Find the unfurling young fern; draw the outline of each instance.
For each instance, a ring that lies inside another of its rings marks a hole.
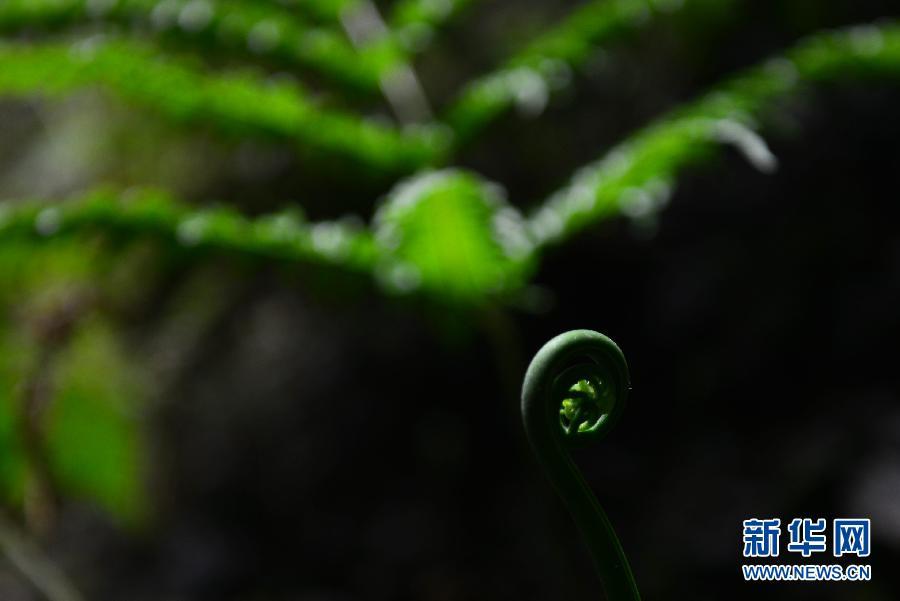
[[[601,439],[611,431],[622,414],[630,385],[627,364],[619,347],[605,335],[589,330],[573,330],[557,336],[545,344],[536,354],[528,368],[523,384],[521,409],[526,432],[533,450],[558,494],[575,521],[592,556],[607,598],[613,601],[640,601],[640,595],[628,561],[611,523],[568,453],[571,448]]]

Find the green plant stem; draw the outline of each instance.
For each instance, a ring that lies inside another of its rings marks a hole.
[[[527,436],[534,452],[556,491],[574,520],[592,556],[606,594],[611,601],[638,601],[640,596],[626,556],[610,521],[570,456],[569,449],[574,444],[604,436],[614,426],[624,407],[629,386],[627,365],[619,348],[609,338],[591,330],[575,330],[559,335],[550,341],[536,354],[527,371],[522,388],[522,415]],[[582,429],[575,427],[575,435],[566,435],[560,421],[560,408],[566,393],[577,379],[593,375],[611,398],[612,405],[601,421],[593,427]]]

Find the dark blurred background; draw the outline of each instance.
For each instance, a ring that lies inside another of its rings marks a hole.
[[[681,176],[670,205],[649,226],[615,218],[548,252],[534,280],[540,307],[527,310],[500,305],[465,311],[430,301],[386,296],[366,281],[327,281],[320,273],[241,265],[214,256],[199,266],[156,267],[149,294],[116,325],[137,368],[158,379],[152,398],[140,412],[147,450],[145,517],[126,527],[88,501],[61,500],[53,529],[40,538],[46,551],[91,600],[503,600],[594,599],[602,596],[578,534],[528,452],[518,413],[519,385],[530,357],[547,339],[569,328],[592,328],[608,334],[624,349],[634,387],[625,417],[611,437],[578,453],[578,462],[618,531],[646,599],[900,599],[900,352],[900,206],[898,202],[900,88],[894,83],[852,82],[815,89],[780,106],[763,131],[780,168],[763,175],[734,150]],[[894,2],[746,2],[701,18],[675,17],[648,25],[641,33],[602,51],[595,65],[578,74],[570,92],[552,100],[539,119],[509,115],[463,152],[458,163],[501,183],[523,209],[559,186],[571,172],[658,115],[817,29],[869,21],[896,12]],[[219,198],[255,214],[297,199],[312,218],[333,218],[350,211],[366,218],[390,182],[339,179],[327,171],[303,170],[290,152],[247,145],[219,147],[217,140],[145,125],[129,138],[138,115],[90,94],[55,103],[2,104],[3,196],[62,194],[94,179],[161,183],[195,199]],[[742,582],[741,521],[749,517],[872,517],[872,583],[776,584]],[[418,65],[427,91],[441,100],[567,10],[568,4],[494,1],[477,4],[440,36]],[[41,598],[9,565],[0,562],[0,599],[13,601]],[[107,152],[124,138],[137,147],[137,165]],[[180,155],[158,155],[154,138],[180,144]]]

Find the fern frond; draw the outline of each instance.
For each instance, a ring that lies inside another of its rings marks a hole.
[[[679,10],[698,0],[592,0],[571,13],[561,22],[540,36],[507,61],[505,65],[496,71],[476,79],[467,85],[447,113],[445,120],[463,140],[470,139],[493,120],[514,106],[527,114],[540,113],[553,93],[566,86],[571,78],[571,70],[584,64],[602,43],[607,42],[624,33],[637,29],[654,16]]]
[[[523,284],[530,267],[532,246],[527,236],[522,217],[517,210],[506,202],[502,188],[471,173],[449,169],[416,175],[397,186],[377,212],[374,224],[374,235],[382,251],[378,275],[387,288],[403,292],[422,290],[439,294],[441,298],[456,301],[475,302],[485,297],[516,289]]]
[[[110,39],[94,39],[76,44],[0,44],[0,94],[10,95],[63,94],[80,88],[98,86],[127,100],[151,109],[177,123],[198,123],[212,126],[227,134],[267,138],[355,160],[362,166],[385,172],[406,172],[433,161],[447,149],[447,135],[441,129],[421,127],[404,132],[360,117],[317,105],[294,81],[267,79],[253,72],[209,73],[183,60],[163,56],[147,46],[130,41]]]
[[[52,204],[40,202],[7,203],[0,205],[0,240],[37,240],[95,231],[132,237],[151,236],[188,249],[224,252],[267,260],[330,265],[351,271],[372,273],[376,260],[376,248],[372,237],[363,229],[341,222],[307,223],[298,211],[288,211],[251,220],[228,208],[198,209],[175,201],[165,193],[154,190],[140,190],[122,194],[107,190],[98,190],[62,203]]]
[[[712,156],[721,143],[733,143],[761,168],[771,168],[773,158],[754,131],[758,120],[780,100],[808,84],[861,75],[900,77],[900,25],[881,25],[820,34],[807,39],[786,54],[736,76],[693,103],[679,109],[625,141],[598,162],[581,169],[571,182],[526,218],[505,201],[501,189],[474,174],[455,170],[421,173],[399,184],[381,205],[370,229],[336,222],[310,224],[291,212],[251,220],[229,209],[198,210],[175,202],[159,192],[141,192],[122,198],[112,192],[99,192],[58,205],[34,203],[0,205],[0,239],[38,239],[64,233],[96,230],[133,235],[153,235],[186,248],[228,252],[263,259],[326,265],[372,275],[390,291],[428,293],[453,302],[476,304],[485,298],[516,291],[525,284],[544,245],[570,237],[581,229],[612,215],[649,216],[663,205],[681,170]]]
[[[601,160],[579,170],[567,186],[555,194],[529,217],[529,229],[537,246],[567,238],[590,224],[619,213],[639,218],[651,215],[665,204],[679,172],[710,157],[722,143],[733,144],[763,171],[773,167],[774,158],[754,131],[760,118],[778,101],[795,92],[804,84],[829,81],[840,77],[866,75],[900,77],[900,25],[867,26],[813,35],[779,58],[772,59],[733,78],[691,104],[677,110],[641,131],[616,147]]]
[[[454,170],[423,173],[399,184],[385,199],[370,229],[344,222],[306,222],[298,212],[290,211],[249,219],[228,208],[198,209],[179,203],[160,191],[142,190],[121,195],[104,189],[61,203],[32,202],[0,204],[0,241],[35,241],[95,231],[129,239],[142,236],[157,238],[190,251],[211,251],[271,261],[322,265],[373,276],[387,291],[397,293],[419,292],[458,302],[476,302],[486,296],[516,289],[524,282],[531,263],[531,246],[521,214],[506,202],[499,187],[481,180],[477,175]]]
[[[239,53],[252,58],[266,58],[289,67],[307,68],[358,91],[377,92],[379,76],[376,65],[354,51],[343,35],[331,29],[302,22],[289,10],[266,3],[238,0],[215,2],[204,0],[6,0],[0,4],[0,32],[5,33],[63,28],[83,24],[119,24],[177,38],[186,41]]]

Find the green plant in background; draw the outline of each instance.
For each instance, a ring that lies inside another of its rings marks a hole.
[[[346,228],[333,224],[306,224],[294,232],[282,231],[286,244],[302,245],[303,236],[317,231],[337,248],[368,248],[366,260],[357,252],[347,252],[346,267],[366,269],[390,290],[450,293],[466,287],[468,301],[483,302],[493,296],[513,293],[527,281],[524,276],[548,244],[561,242],[586,227],[618,214],[645,218],[663,207],[681,169],[710,158],[718,146],[731,143],[762,169],[771,168],[773,159],[755,129],[773,104],[807,85],[849,75],[893,76],[900,72],[900,27],[884,24],[812,36],[784,54],[732,79],[632,136],[596,162],[579,168],[569,184],[524,213],[504,199],[502,187],[460,170],[425,170],[404,180],[389,193],[370,228]],[[148,54],[150,49],[124,41],[101,41],[86,50],[55,45],[16,47],[0,53],[7,65],[0,77],[0,90],[16,94],[61,92],[96,83],[180,122],[210,124],[233,136],[256,135],[351,157],[371,169],[402,170],[445,161],[453,138],[438,124],[402,130],[319,109],[307,102],[292,84],[266,84],[252,76],[202,74]],[[41,239],[86,228],[127,229],[131,235],[160,235],[188,246],[212,246],[253,253],[260,247],[253,238],[283,217],[273,215],[247,227],[235,227],[246,218],[224,210],[191,212],[167,200],[169,217],[142,216],[145,202],[124,197],[164,197],[164,192],[105,191],[78,196],[42,215],[39,202],[8,203],[0,216],[0,231],[15,230]],[[327,252],[292,253],[291,258],[313,263],[342,264],[341,252]],[[449,234],[422,237],[422,246],[413,253],[395,240],[429,229]],[[39,216],[60,218],[59,227],[42,227]],[[177,234],[191,229],[190,223],[201,224],[191,236]],[[223,228],[234,233],[226,245]],[[471,239],[473,244],[456,245],[458,239]],[[460,266],[444,270],[443,260]],[[424,206],[411,211],[409,207],[421,201]],[[440,193],[440,201],[428,200]]]
[[[523,383],[521,407],[525,429],[532,448],[554,487],[575,521],[590,551],[608,599],[615,601],[638,601],[640,597],[630,566],[612,525],[568,453],[572,447],[603,438],[615,425],[623,412],[630,384],[627,365],[619,347],[606,336],[590,330],[573,330],[555,337],[540,349],[529,366]]]
[[[227,297],[204,278],[222,259],[367,277],[388,295],[413,295],[467,311],[520,303],[546,250],[615,215],[646,222],[665,206],[681,170],[710,160],[722,145],[733,145],[764,172],[775,161],[758,132],[778,103],[812,86],[848,77],[900,77],[900,25],[888,22],[814,34],[783,53],[738,74],[631,135],[587,165],[573,166],[571,180],[546,198],[508,198],[502,185],[460,165],[466,149],[508,112],[537,118],[554,95],[574,86],[575,76],[603,47],[656,21],[692,11],[728,11],[737,1],[589,0],[518,48],[494,70],[469,80],[449,100],[430,98],[416,72],[416,61],[450,23],[465,24],[466,12],[480,4],[472,0],[401,0],[377,5],[370,0],[10,0],[0,4],[0,92],[6,98],[73,101],[98,90],[109,106],[122,106],[200,138],[221,139],[228,148],[276,148],[296,158],[303,169],[328,171],[342,180],[369,179],[388,191],[381,199],[365,198],[352,206],[333,206],[334,213],[363,213],[333,220],[308,219],[301,206],[322,192],[297,191],[301,205],[252,215],[237,203],[215,204],[149,180],[111,186],[102,175],[62,187],[67,191],[0,203],[0,497],[35,524],[49,521],[56,494],[91,499],[125,522],[139,522],[144,446],[134,399],[152,396],[149,381],[165,380],[139,371],[118,332],[158,282],[176,270],[196,269],[190,285]],[[566,429],[577,439],[596,430],[580,426],[585,415],[607,414],[582,402],[601,393],[594,375],[584,374],[561,400]],[[171,328],[191,332],[214,320],[225,301],[194,306]],[[594,551],[620,567],[628,565],[608,547]],[[72,439],[92,439],[74,455],[63,452]],[[606,586],[628,589],[615,575],[604,575]],[[612,424],[612,418],[596,421],[598,433]],[[628,385],[623,362],[619,385]]]

